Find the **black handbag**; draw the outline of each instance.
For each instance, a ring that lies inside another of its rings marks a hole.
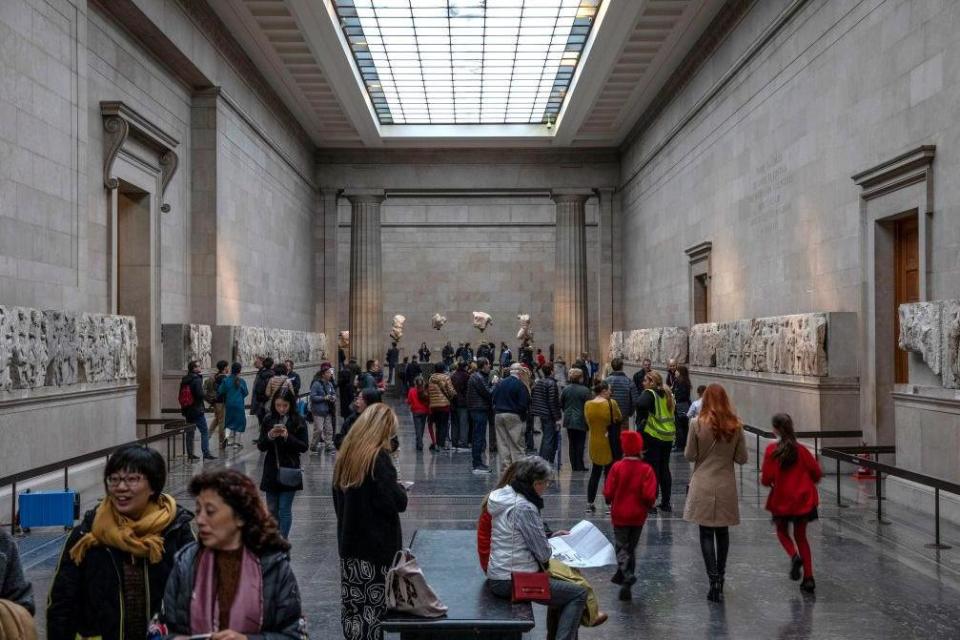
[[[283,487],[290,489],[297,489],[302,485],[303,475],[302,469],[298,467],[284,467],[279,464],[279,450],[275,441],[275,458],[277,469],[277,483]]]

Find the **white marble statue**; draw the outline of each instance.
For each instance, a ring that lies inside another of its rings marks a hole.
[[[516,338],[522,342],[529,342],[533,341],[534,337],[532,330],[530,328],[531,323],[529,314],[518,314],[517,318],[520,323],[520,326]]]
[[[475,311],[473,313],[473,326],[483,333],[492,322],[492,317],[488,313]]]
[[[406,318],[402,314],[397,314],[393,316],[392,327],[389,335],[392,340],[399,342],[403,335],[403,328]]]
[[[446,316],[439,313],[435,313],[432,318],[432,328],[436,330],[441,330],[444,325],[446,324],[447,320]]]

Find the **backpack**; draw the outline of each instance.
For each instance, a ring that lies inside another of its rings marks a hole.
[[[188,409],[194,407],[195,399],[191,387],[189,383],[182,383],[178,395],[178,402],[181,409]]]
[[[205,401],[209,404],[212,405],[219,401],[217,390],[218,386],[216,376],[209,376],[204,382],[203,388]]]

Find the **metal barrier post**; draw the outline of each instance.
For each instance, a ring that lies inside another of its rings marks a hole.
[[[167,465],[167,472],[169,473],[171,469],[171,455],[170,438],[169,433],[165,439],[167,457],[166,455]]]
[[[17,483],[13,482],[11,485],[11,521],[10,525],[11,529],[11,535],[15,535],[16,531],[16,510],[17,488]]]
[[[756,433],[756,461],[756,469],[759,473],[760,469],[760,434]]]
[[[842,507],[841,498],[841,489],[840,466],[840,461],[838,457],[835,461],[836,463],[836,495],[837,503],[838,507]]]
[[[925,545],[926,548],[941,550],[951,549],[951,546],[941,543],[940,522],[940,491],[938,487],[935,487],[934,491],[935,499],[935,543]]]
[[[882,487],[882,474],[879,469],[876,469],[876,488],[877,510],[877,520],[878,524],[889,524],[889,522],[883,520],[882,513],[882,504],[883,500]]]
[[[68,467],[64,467],[64,491],[70,490],[69,489],[69,467],[67,466]]]

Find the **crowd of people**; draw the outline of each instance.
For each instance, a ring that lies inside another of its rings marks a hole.
[[[183,414],[200,431],[202,456],[212,458],[208,442],[220,427],[220,451],[243,446],[245,398],[260,427],[254,445],[263,454],[259,489],[251,477],[231,469],[203,470],[189,482],[193,512],[166,493],[166,463],[157,451],[135,444],[112,453],[103,472],[104,497],[71,532],[64,545],[50,591],[47,610],[47,636],[50,640],[189,637],[238,640],[251,636],[305,638],[307,634],[297,582],[290,565],[292,503],[304,485],[301,455],[335,454],[332,483],[342,586],[341,621],[345,639],[381,639],[380,622],[386,612],[385,580],[395,554],[404,546],[400,518],[409,500],[397,468],[399,417],[380,395],[386,384],[379,361],[368,361],[364,370],[344,357],[337,376],[328,362],[318,369],[302,402],[300,378],[291,362],[259,361],[250,393],[238,363],[218,362],[215,374],[204,380],[197,363],[190,363],[179,393]],[[598,626],[608,619],[585,576],[552,558],[548,538],[568,532],[551,530],[541,517],[546,492],[561,466],[564,431],[572,473],[588,472],[586,511],[595,515],[600,494],[613,527],[620,600],[630,600],[637,577],[636,553],[648,515],[671,510],[670,452],[679,449],[693,466],[682,518],[697,525],[711,602],[722,601],[731,527],[740,523],[734,467],[748,461],[743,428],[724,389],[716,384],[698,387],[694,402],[687,367],[668,362],[666,381],[647,360],[631,380],[624,374],[622,360],[614,357],[604,378],[585,355],[572,365],[527,357],[495,366],[486,356],[493,345],[483,344],[476,355],[467,343],[430,367],[426,378],[419,362],[408,362],[397,377],[413,419],[416,455],[422,455],[427,434],[432,455],[469,451],[474,474],[489,474],[495,453],[502,476],[480,506],[476,546],[491,594],[509,599],[514,573],[549,573],[548,637],[557,640],[576,638],[578,626]],[[809,593],[815,589],[806,525],[817,517],[819,465],[809,451],[797,443],[791,417],[780,413],[771,419],[778,440],[764,452],[761,482],[772,488],[766,505],[789,561],[789,576]],[[0,596],[28,618],[35,612],[31,586],[24,578],[14,542],[0,532]],[[216,417],[208,430],[203,414],[209,408]],[[397,354],[388,352],[386,361],[397,368]]]

